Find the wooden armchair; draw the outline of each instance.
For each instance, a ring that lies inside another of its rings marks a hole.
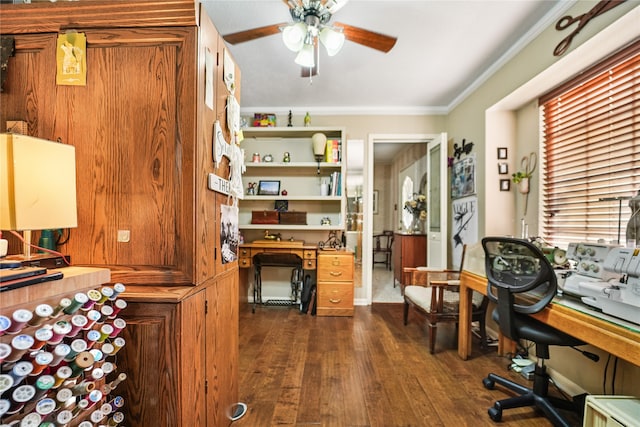
[[[404,291],[404,310],[403,314],[404,324],[407,325],[409,306],[413,306],[417,311],[425,315],[428,323],[429,331],[429,343],[430,353],[434,354],[438,322],[453,322],[458,323],[459,315],[459,282],[460,271],[431,269],[426,267],[403,268],[410,280]],[[480,293],[474,292],[473,297],[473,304],[472,321],[478,321],[480,326],[481,347],[486,346],[486,312],[489,300]],[[461,270],[464,259],[464,249],[463,251]]]
[[[377,234],[373,236],[374,240],[373,259],[373,264],[385,264],[385,266],[388,270],[392,270],[392,247],[394,239],[394,235],[393,231],[385,230],[381,234]],[[379,256],[376,258],[377,254]]]

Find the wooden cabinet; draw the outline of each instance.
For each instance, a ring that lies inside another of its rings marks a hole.
[[[129,377],[124,386],[124,399],[133,403],[127,416],[128,426],[219,426],[231,424],[226,413],[237,400],[237,285],[238,262],[223,263],[220,253],[221,204],[227,204],[227,196],[207,189],[208,174],[229,178],[230,166],[226,157],[216,164],[213,160],[213,122],[219,121],[226,140],[231,140],[226,120],[226,100],[231,95],[223,80],[224,42],[198,1],[180,0],[169,2],[150,1],[94,1],[0,5],[1,34],[14,39],[15,51],[9,58],[0,102],[0,126],[8,120],[25,120],[30,135],[76,146],[78,227],[71,230],[69,242],[59,249],[70,256],[74,264],[110,268],[112,280],[127,285],[126,299],[135,307],[126,316],[131,325],[126,331],[128,343],[118,354],[118,364],[126,366]],[[86,35],[86,86],[56,86],[56,40],[69,29]],[[235,69],[235,97],[240,98],[240,71]],[[205,105],[205,92],[215,94],[212,105]],[[119,239],[120,231],[127,231],[130,239]],[[214,66],[206,71],[214,79],[205,79],[205,66]],[[36,243],[40,233],[35,232],[32,238]],[[209,319],[214,309],[215,320]]]
[[[354,306],[353,302],[354,296],[354,257],[352,252],[346,251],[319,251],[317,258],[317,316],[353,316],[354,310]]]
[[[403,270],[406,267],[427,266],[427,257],[426,234],[411,234],[395,233],[394,241],[392,250],[393,252],[393,259],[394,279],[396,283],[400,284],[402,294],[404,291],[404,286],[407,281],[404,277]]]

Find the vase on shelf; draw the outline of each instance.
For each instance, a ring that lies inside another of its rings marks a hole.
[[[411,234],[420,234],[424,233],[424,221],[422,220],[418,217],[414,217],[411,224],[410,230]]]

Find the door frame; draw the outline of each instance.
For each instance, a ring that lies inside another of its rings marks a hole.
[[[442,173],[440,179],[442,191],[441,198],[441,218],[442,222],[441,229],[444,234],[441,239],[441,246],[442,258],[446,266],[447,258],[447,200],[446,182],[447,176],[446,159],[448,147],[446,133],[437,133],[433,134],[369,134],[364,152],[364,164],[363,173],[364,177],[363,196],[364,222],[363,226],[362,271],[362,279],[364,295],[357,295],[361,298],[356,298],[356,305],[372,305],[372,273],[373,223],[373,208],[372,204],[374,169],[374,143],[396,143],[400,144],[419,143],[428,144],[428,153],[433,144],[441,144],[441,151]]]

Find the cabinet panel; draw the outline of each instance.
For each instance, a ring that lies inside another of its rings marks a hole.
[[[426,266],[427,262],[426,235],[422,234],[407,234],[395,233],[394,241],[392,250],[393,254],[394,272],[394,279],[401,287],[401,291],[404,292],[404,285],[407,281],[404,276],[403,271],[404,267],[411,267]]]
[[[178,350],[175,335],[179,322],[176,304],[129,303],[122,316],[127,321],[127,328],[124,332],[126,345],[121,352],[118,362],[119,367],[128,374],[127,380],[120,385],[125,401],[129,402],[124,411],[127,424],[133,426],[143,426],[152,421],[157,425],[164,426],[177,425],[179,411],[176,379]]]
[[[206,322],[208,331],[213,331],[206,334],[206,346],[205,361],[207,376],[207,418],[209,426],[221,426],[228,425],[233,407],[238,401],[238,359],[239,345],[237,327],[239,319],[238,310],[239,305],[238,296],[238,274],[226,274],[206,289],[207,307]],[[230,325],[236,325],[232,329]]]

